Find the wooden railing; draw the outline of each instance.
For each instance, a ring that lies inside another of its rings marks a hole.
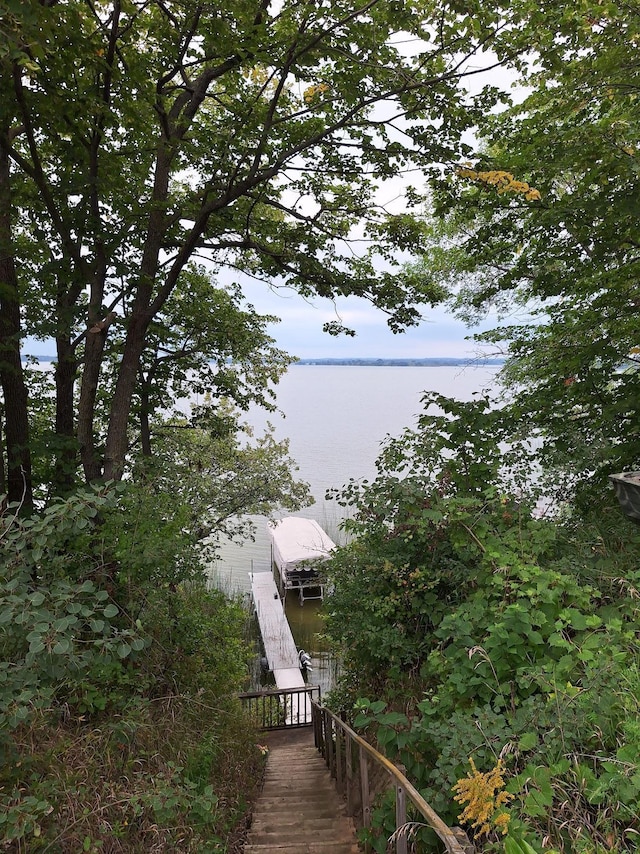
[[[407,854],[409,830],[417,824],[407,821],[407,801],[412,803],[420,817],[418,821],[429,826],[438,836],[450,854],[467,854],[474,849],[463,831],[448,827],[395,765],[377,751],[330,711],[314,701],[312,705],[315,744],[323,756],[339,792],[346,798],[348,811],[361,827],[371,828],[371,805],[373,800],[371,783],[372,769],[382,770],[388,774],[386,788],[391,784],[395,789],[396,816],[394,833],[391,838],[396,854]]]
[[[321,690],[319,685],[308,685],[298,688],[265,690],[261,691],[243,693],[238,696],[254,724],[259,728],[265,730],[272,730],[307,726],[311,726],[313,721],[312,712],[312,702],[320,700]]]

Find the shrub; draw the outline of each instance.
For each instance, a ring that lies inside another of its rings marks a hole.
[[[357,539],[339,552],[328,568],[333,590],[328,602],[328,628],[338,648],[345,648],[343,687],[333,697],[349,701],[357,690],[355,725],[366,729],[389,756],[402,763],[429,803],[451,824],[458,823],[460,810],[452,798],[453,788],[467,773],[472,758],[480,775],[489,773],[500,759],[508,780],[510,837],[573,854],[634,850],[640,834],[639,691],[640,618],[637,563],[640,540],[632,530],[622,536],[617,515],[599,509],[597,516],[562,514],[553,519],[535,518],[532,499],[513,487],[526,479],[511,467],[518,446],[499,452],[506,422],[500,412],[483,413],[482,404],[456,405],[438,398],[446,414],[421,418],[422,433],[408,431],[398,440],[390,440],[378,463],[379,475],[373,484],[348,487],[342,498],[356,506],[350,526]],[[377,816],[381,851],[393,825],[386,824],[389,806],[381,803]],[[502,850],[501,833],[490,828],[482,850]],[[426,850],[434,843],[423,833]]]
[[[169,518],[157,520],[155,535],[168,541],[139,563],[141,544],[134,543],[121,490],[104,487],[81,491],[26,520],[6,513],[0,536],[1,593],[0,598],[0,671],[0,839],[4,847],[32,851],[147,852],[151,850],[223,852],[246,807],[246,797],[260,776],[261,755],[255,746],[255,735],[234,697],[246,672],[245,616],[240,602],[230,601],[217,591],[208,591],[199,565],[194,561],[192,544]]]

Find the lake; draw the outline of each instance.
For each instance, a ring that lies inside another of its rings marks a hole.
[[[269,413],[256,409],[250,411],[245,420],[258,431],[269,422],[273,424],[278,438],[290,438],[290,454],[299,466],[298,476],[309,483],[316,503],[296,514],[316,519],[335,541],[341,541],[339,525],[344,509],[324,498],[327,489],[341,486],[351,479],[372,479],[375,475],[375,461],[385,436],[397,436],[407,427],[412,427],[422,410],[421,399],[426,391],[438,392],[462,400],[469,400],[484,389],[495,389],[498,366],[415,367],[385,366],[335,366],[293,365],[281,380],[277,392],[277,405],[282,414]],[[270,566],[270,551],[265,519],[257,517],[256,540],[242,545],[222,543],[220,558],[212,569],[226,590],[249,591],[248,571],[268,570]]]
[[[412,427],[422,410],[421,399],[426,391],[438,392],[465,401],[484,390],[496,389],[497,366],[435,367],[293,365],[278,385],[277,404],[281,414],[251,410],[245,419],[257,432],[269,422],[274,426],[277,438],[290,438],[290,454],[299,466],[298,476],[310,484],[315,503],[296,514],[316,519],[336,542],[343,542],[339,524],[346,510],[324,497],[327,489],[341,486],[351,479],[371,479],[376,475],[375,462],[385,436],[397,436],[407,427]],[[249,592],[249,571],[270,571],[270,543],[266,532],[267,518],[253,517],[257,527],[255,541],[240,545],[227,542],[221,543],[219,560],[210,568],[212,580],[228,592]],[[295,596],[289,594],[286,605],[287,616],[297,645],[312,654],[313,673],[308,674],[309,682],[320,685],[323,695],[335,682],[335,665],[324,635],[320,602],[310,600],[300,607]],[[256,666],[251,678],[251,688],[256,689],[264,680]]]

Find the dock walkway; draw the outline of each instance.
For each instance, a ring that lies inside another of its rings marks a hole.
[[[305,687],[305,682],[301,673],[298,652],[277,588],[270,572],[249,573],[253,599],[264,648],[269,668],[273,673],[277,688],[282,689]],[[311,723],[311,708],[309,699],[305,694],[300,700],[299,709],[296,710],[296,723]]]

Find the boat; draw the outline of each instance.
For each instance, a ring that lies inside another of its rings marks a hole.
[[[321,564],[330,558],[332,551],[336,548],[335,544],[315,520],[301,517],[292,516],[268,523],[268,532],[271,543],[271,561],[275,581],[282,599],[285,599],[288,591],[293,590],[297,592],[300,605],[309,599],[323,599],[325,585],[321,573]]]

